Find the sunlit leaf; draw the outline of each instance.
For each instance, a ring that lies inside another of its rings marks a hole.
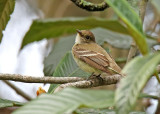
[[[0,0],[0,43],[3,35],[2,32],[5,28],[10,18],[10,16],[12,13],[14,9],[15,4],[15,0]]]
[[[116,105],[118,109],[119,114],[127,114],[133,108],[136,101],[139,95],[141,90],[142,90],[144,86],[155,71],[155,69],[157,65],[160,61],[160,54],[158,53],[156,53],[156,54],[144,56],[145,57],[137,57],[127,64],[123,70],[122,70],[125,75],[126,73],[126,77],[120,81],[119,87],[116,92],[115,101],[116,99]]]
[[[93,28],[100,27],[106,28],[113,31],[122,33],[127,34],[128,34],[127,30],[117,21],[112,20],[108,20],[100,18],[88,17],[90,18],[68,18],[50,19],[37,20],[33,21],[33,22],[29,30],[26,34],[23,40],[21,48],[22,48],[29,43],[36,41],[42,40],[44,38],[48,38],[46,39],[58,37],[63,35],[75,33],[76,31],[76,29],[89,29]]]
[[[50,94],[42,94],[41,96],[34,100],[28,103],[24,106],[12,113],[15,114],[36,114],[46,114],[50,113],[55,114],[62,114],[67,113],[67,114],[71,113],[76,109],[79,107],[87,107],[100,108],[104,108],[115,105],[114,104],[114,93],[113,91],[101,90],[87,90],[81,89],[67,88],[57,93],[52,95]]]
[[[23,104],[24,103],[15,102],[17,101],[12,101],[4,99],[0,99],[0,108],[9,107],[18,106],[22,106]]]
[[[132,36],[140,50],[143,55],[147,54],[148,52],[148,47],[146,41],[146,39],[142,29],[142,24],[140,19],[133,9],[130,6],[127,2],[126,0],[105,0],[113,9],[117,14],[123,21],[127,26],[128,30],[127,28],[128,31]]]

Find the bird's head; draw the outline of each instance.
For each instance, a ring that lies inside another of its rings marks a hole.
[[[87,43],[95,43],[95,39],[94,35],[91,31],[87,30],[78,30],[77,28],[77,34],[75,42],[78,44]]]

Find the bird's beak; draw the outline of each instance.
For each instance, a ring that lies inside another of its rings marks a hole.
[[[78,29],[76,30],[79,35],[82,36],[82,34],[81,30]]]

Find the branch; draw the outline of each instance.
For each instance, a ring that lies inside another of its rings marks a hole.
[[[25,76],[18,74],[4,74],[0,73],[0,80],[9,80],[21,82],[32,83],[48,83],[61,84],[65,83],[74,82],[85,80],[85,78],[75,77],[50,77],[52,76],[48,77],[37,77],[29,76]]]
[[[15,90],[16,93],[20,95],[27,100],[30,101],[32,98],[25,93],[13,84],[12,83],[8,81],[3,81],[14,90]]]
[[[84,88],[88,88],[100,86],[104,85],[108,85],[115,84],[122,78],[124,77],[118,74],[110,76],[109,76],[106,76],[100,78],[102,79],[99,78],[95,78],[84,81],[80,81],[76,82],[63,84],[56,88],[57,89],[53,92],[57,92],[67,87],[71,87]]]
[[[84,0],[71,0],[75,5],[79,7],[88,11],[102,11],[106,9],[107,8],[109,8],[109,5],[105,2],[103,2],[99,4],[94,4],[90,2],[88,2]]]

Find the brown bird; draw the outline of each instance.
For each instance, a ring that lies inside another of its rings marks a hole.
[[[92,32],[88,30],[77,30],[78,34],[77,34],[74,46],[72,47],[72,51],[73,57],[77,64],[81,69],[85,71],[93,74],[97,76],[103,74],[101,73],[106,73],[110,75],[115,74],[121,74],[121,69],[116,63],[112,57],[100,46],[96,43],[95,38]]]

